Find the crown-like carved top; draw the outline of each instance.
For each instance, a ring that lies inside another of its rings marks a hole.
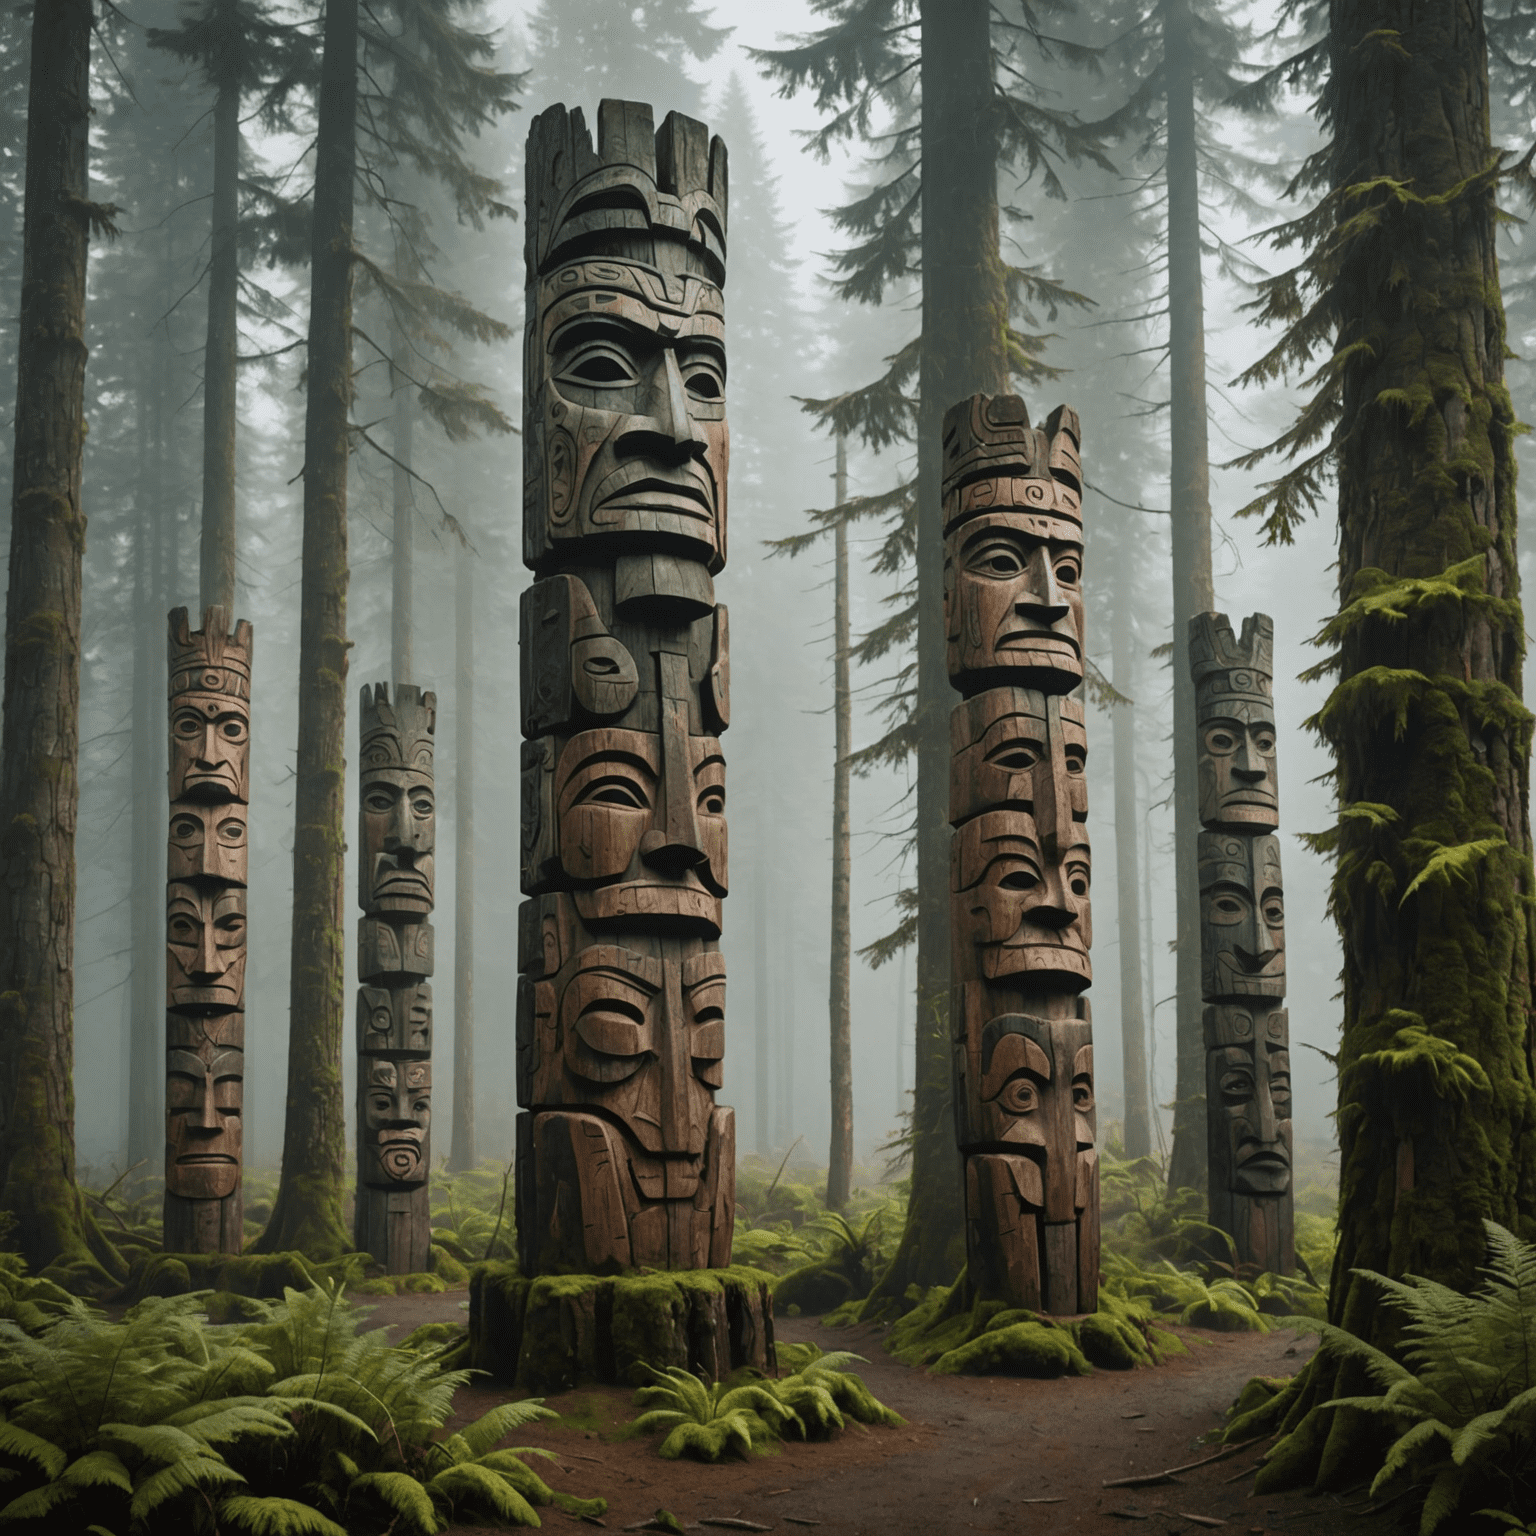
[[[534,118],[528,138],[525,251],[529,283],[563,261],[593,254],[644,260],[643,249],[666,242],[686,249],[701,272],[724,286],[728,175],[726,146],[701,123],[673,111],[656,130],[651,105],[610,99],[599,103],[596,149],[582,110],[556,104]]]
[[[1061,404],[1051,413],[1043,430],[1032,427],[1025,402],[1019,396],[975,394],[955,404],[946,412],[943,425],[943,494],[947,496],[979,478],[996,477],[1055,479],[1068,484],[1074,491],[1081,492],[1081,427],[1075,409]]]
[[[189,692],[227,695],[249,701],[253,631],[250,621],[241,620],[229,631],[229,613],[220,605],[207,608],[202,631],[189,629],[189,614],[185,606],[171,611],[169,618],[169,692],[171,696]]]
[[[407,684],[397,686],[395,700],[391,702],[388,683],[364,684],[361,690],[360,771],[410,768],[432,770],[436,703],[435,693]]]
[[[1273,623],[1269,615],[1257,613],[1243,619],[1240,637],[1235,637],[1229,620],[1225,614],[1206,613],[1193,616],[1189,622],[1189,656],[1192,677],[1197,687],[1217,673],[1235,671],[1255,674],[1250,687],[1235,690],[1269,695],[1272,675]]]

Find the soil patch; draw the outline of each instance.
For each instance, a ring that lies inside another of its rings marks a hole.
[[[602,1527],[618,1531],[666,1509],[704,1536],[732,1528],[703,1523],[723,1516],[805,1536],[945,1536],[954,1533],[1177,1532],[1296,1532],[1308,1536],[1347,1530],[1357,1536],[1382,1536],[1399,1528],[1391,1510],[1370,1515],[1364,1487],[1343,1499],[1302,1495],[1251,1497],[1251,1473],[1264,1447],[1259,1445],[1184,1473],[1171,1485],[1106,1489],[1102,1482],[1179,1467],[1213,1454],[1199,1439],[1217,1426],[1244,1383],[1253,1375],[1291,1375],[1311,1353],[1314,1341],[1284,1332],[1261,1336],[1177,1329],[1191,1352],[1160,1367],[1048,1381],[934,1376],[907,1368],[881,1349],[881,1329],[824,1330],[813,1318],[776,1321],[778,1337],[863,1353],[870,1364],[857,1367],[876,1395],[909,1421],[900,1428],[849,1429],[829,1443],[787,1444],[774,1454],[712,1466],[657,1457],[656,1438],[617,1442],[608,1437],[634,1414],[629,1390],[594,1387],[545,1399],[563,1418],[516,1432],[515,1441],[552,1450],[558,1463],[534,1462],[551,1485],[610,1503]],[[406,1331],[425,1321],[457,1316],[458,1294],[383,1299],[375,1320]],[[460,1392],[455,1413],[467,1421],[513,1393],[477,1384]],[[546,1527],[558,1529],[586,1523],[547,1508],[541,1512]],[[470,1536],[475,1528],[455,1526],[453,1536]]]

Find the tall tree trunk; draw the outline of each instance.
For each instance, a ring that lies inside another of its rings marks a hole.
[[[296,1249],[320,1260],[334,1257],[352,1247],[344,1217],[346,1117],[342,1078],[342,1032],[345,1015],[344,818],[348,584],[347,499],[351,373],[353,225],[356,128],[358,0],[326,0],[312,235],[312,278],[306,402],[299,687],[287,1109],[280,1186],[270,1220],[256,1247],[264,1253]]]
[[[76,1185],[73,1070],[73,978],[78,780],[81,572],[86,523],[81,500],[86,348],[83,337],[88,231],[87,208],[88,60],[92,21],[91,0],[55,0],[36,8],[32,27],[13,489],[0,767],[0,1011],[0,1207],[15,1220],[8,1239],[35,1269],[54,1264],[77,1279],[102,1275],[89,1250],[105,1257]]]
[[[474,555],[465,548],[456,553],[455,626],[455,839],[454,1072],[453,1121],[449,1167],[453,1172],[472,1168],[477,1160],[475,1117],[474,1042],[475,809],[474,800]]]
[[[951,1095],[951,1051],[948,1029],[950,957],[949,912],[949,716],[954,699],[945,668],[941,520],[942,420],[946,407],[972,392],[1005,393],[1009,383],[1007,352],[1008,304],[998,241],[997,161],[988,0],[921,0],[921,17],[923,342],[919,384],[916,564],[918,604],[916,734],[917,746],[917,997],[912,1182],[908,1221],[896,1257],[870,1297],[874,1307],[904,1302],[908,1286],[950,1283],[964,1263],[963,1194]]]
[[[1215,608],[1211,560],[1208,445],[1198,166],[1194,96],[1192,27],[1189,0],[1169,0],[1164,16],[1164,67],[1167,84],[1168,142],[1167,158],[1170,373],[1170,416],[1174,677],[1173,735],[1176,910],[1176,1080],[1173,1140],[1168,1175],[1170,1188],[1205,1188],[1207,1168],[1197,855],[1198,819],[1193,685],[1183,661],[1189,617]]]
[[[393,679],[397,687],[413,680],[414,658],[413,557],[414,551],[414,486],[411,473],[413,446],[414,404],[406,378],[396,365],[404,362],[406,340],[395,327],[390,374],[392,393],[392,492],[393,516],[391,642]],[[400,253],[397,249],[397,272]]]
[[[843,1210],[850,1196],[854,1153],[850,976],[851,942],[851,868],[850,809],[852,729],[848,540],[846,524],[840,521],[835,528],[834,587],[834,690],[835,746],[832,843],[831,933],[829,994],[831,1119],[827,1203],[832,1210]],[[846,439],[840,432],[836,444],[835,504],[842,506],[847,500]]]
[[[1135,704],[1119,704],[1111,711],[1114,778],[1119,959],[1124,1097],[1123,1149],[1129,1158],[1151,1155],[1150,1093],[1147,1056],[1147,1025],[1142,977],[1142,924],[1138,843],[1140,827],[1135,753],[1136,721]],[[1124,530],[1115,543],[1115,592],[1112,627],[1113,687],[1128,697],[1134,697],[1134,630],[1130,604],[1137,574],[1129,530]]]
[[[757,1154],[764,1159],[770,1155],[774,1139],[772,1089],[771,1027],[768,1006],[768,860],[759,860],[754,887],[753,945],[754,1013],[755,1130]],[[765,834],[765,819],[760,810],[758,826],[759,848],[767,845],[760,840]]]
[[[1334,0],[1331,20],[1333,187],[1385,182],[1344,204],[1350,220],[1375,220],[1352,238],[1336,234],[1338,268],[1328,299],[1339,322],[1336,355],[1344,355],[1338,474],[1340,613],[1329,628],[1339,646],[1340,682],[1319,718],[1335,756],[1340,818],[1332,904],[1343,938],[1343,1029],[1339,1063],[1340,1213],[1329,1311],[1349,1329],[1380,1340],[1389,1325],[1359,1267],[1468,1286],[1484,1256],[1484,1217],[1527,1232],[1536,1210],[1536,1098],[1531,1075],[1532,889],[1528,783],[1531,717],[1522,704],[1523,633],[1517,558],[1513,407],[1504,384],[1505,326],[1495,249],[1496,209],[1482,0],[1454,0],[1428,7],[1401,0]]]
[[[238,296],[238,190],[240,143],[240,92],[234,69],[227,69],[217,95],[214,110],[212,232],[204,374],[203,470],[199,615],[215,604],[223,606],[230,619],[234,620],[236,569],[236,452]],[[229,29],[238,27],[233,0],[222,0]]]

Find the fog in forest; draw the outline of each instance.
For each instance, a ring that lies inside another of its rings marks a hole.
[[[699,116],[728,141],[732,184],[727,310],[732,456],[729,563],[717,591],[731,609],[734,705],[728,753],[733,881],[724,924],[730,1000],[723,1102],[736,1105],[740,1151],[826,1162],[832,709],[830,539],[791,559],[765,547],[807,528],[806,509],[831,506],[834,447],[793,397],[827,397],[870,379],[916,332],[916,301],[848,306],[828,293],[826,253],[845,242],[824,213],[870,177],[858,145],[821,163],[803,147],[817,120],[808,96],[780,99],[748,53],[814,24],[804,0],[700,8],[730,35],[705,59],[662,22],[652,51],[604,48],[580,28],[581,6],[501,2],[482,12],[508,70],[527,71],[516,112],[473,146],[478,162],[521,207],[523,135],[544,106],[623,96]],[[76,1015],[79,1156],[90,1178],[128,1161],[134,961],[156,967],[141,997],[157,995],[162,937],[134,946],[136,892],[161,907],[163,824],[165,611],[197,604],[203,306],[198,285],[207,250],[208,95],[195,76],[128,26],[94,60],[93,194],[120,206],[121,237],[93,251],[87,307],[87,513]],[[1039,180],[1001,186],[1005,258],[1043,268],[1096,303],[1038,318],[1056,379],[1024,389],[1036,422],[1063,399],[1084,422],[1089,657],[1109,678],[1111,613],[1127,604],[1134,632],[1134,669],[1114,681],[1133,703],[1089,708],[1091,831],[1095,850],[1093,1007],[1101,1129],[1122,1114],[1116,839],[1136,840],[1149,923],[1139,960],[1152,1033],[1155,1102],[1174,1098],[1170,666],[1183,665],[1184,636],[1170,634],[1166,374],[1155,145],[1140,168],[1060,167],[1066,198],[1044,197]],[[1283,431],[1297,397],[1229,384],[1267,344],[1242,312],[1250,279],[1282,258],[1249,236],[1280,218],[1282,182],[1317,140],[1302,97],[1257,125],[1216,113],[1206,129],[1233,159],[1207,182],[1205,280],[1217,606],[1235,620],[1258,609],[1273,615],[1296,1129],[1315,1173],[1331,1155],[1338,940],[1326,912],[1328,866],[1301,839],[1333,819],[1325,753],[1305,725],[1331,685],[1295,679],[1319,657],[1308,641],[1335,607],[1332,522],[1309,518],[1290,547],[1263,548],[1254,523],[1235,518],[1261,477],[1220,465]],[[519,436],[495,430],[458,443],[427,422],[415,434],[415,677],[438,694],[437,1019],[447,1041],[452,1012],[456,562],[468,548],[475,588],[477,1118],[480,1155],[506,1161],[512,1150],[519,835],[517,597],[530,578],[522,564]],[[271,1167],[281,1151],[286,1063],[303,405],[304,272],[270,251],[243,266],[237,615],[255,622],[245,1159]],[[511,329],[505,340],[459,341],[439,359],[519,423],[523,276],[520,221],[463,226],[431,188],[434,279]],[[853,964],[855,1135],[860,1160],[876,1170],[912,1088],[913,954],[905,949],[878,968]],[[357,688],[389,676],[393,466],[368,440],[352,456],[348,826],[356,817]],[[884,767],[854,780],[853,934],[859,949],[893,930],[914,865],[905,848],[913,785],[907,772]],[[854,637],[883,623],[899,579],[869,569],[883,533],[866,523],[852,532]],[[1116,824],[1110,748],[1110,709],[1134,709],[1139,786],[1135,821]],[[854,671],[856,748],[885,729],[880,705],[905,659],[900,649]],[[308,129],[248,123],[250,167],[284,186]],[[359,344],[357,421],[387,441],[390,385],[378,346]],[[910,447],[874,454],[850,444],[850,492],[879,493],[914,473]],[[1114,81],[1061,69],[1047,87],[1087,119],[1107,109]],[[447,1152],[453,1052],[437,1050],[438,1156]],[[356,324],[386,346],[384,308],[362,283]],[[1527,292],[1509,292],[1511,341],[1536,328]],[[135,783],[153,828],[146,854],[135,844]],[[135,19],[171,27],[175,6],[150,0]],[[10,214],[5,281],[14,284],[20,220]],[[638,8],[636,15],[689,12],[678,3]],[[347,922],[357,920],[354,872],[347,883]]]

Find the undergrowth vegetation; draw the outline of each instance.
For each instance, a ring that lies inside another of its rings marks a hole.
[[[466,1427],[443,1437],[454,1395],[470,1373],[446,1368],[441,1350],[411,1340],[392,1348],[383,1329],[362,1331],[362,1315],[335,1285],[288,1292],[280,1302],[207,1294],[142,1300],[117,1322],[11,1267],[4,1271],[11,1312],[0,1327],[0,1526],[64,1536],[129,1536],[142,1532],[248,1532],[255,1536],[430,1536],[455,1521],[502,1526],[539,1525],[535,1506],[555,1503],[575,1515],[599,1516],[606,1505],[553,1491],[523,1460],[543,1450],[498,1448],[512,1430],[552,1414],[536,1400],[500,1405]]]
[[[1223,1435],[1231,1443],[1278,1432],[1283,1436],[1260,1469],[1255,1491],[1268,1494],[1308,1480],[1337,1413],[1357,1413],[1376,1432],[1352,1440],[1353,1473],[1373,1475],[1371,1494],[1374,1501],[1410,1494],[1419,1502],[1421,1536],[1443,1529],[1527,1532],[1536,1526],[1536,1248],[1487,1221],[1488,1260],[1481,1281],[1469,1295],[1411,1274],[1398,1281],[1361,1268],[1353,1274],[1380,1290],[1383,1303],[1402,1319],[1400,1360],[1340,1328],[1322,1326],[1319,1356],[1357,1365],[1375,1390],[1308,1407],[1301,1379],[1251,1381]]]
[[[780,1368],[789,1367],[792,1373],[774,1380],[748,1368],[735,1373],[727,1381],[710,1384],[679,1368],[651,1372],[656,1380],[636,1393],[635,1405],[644,1410],[629,1427],[630,1433],[643,1434],[666,1430],[658,1453],[669,1460],[685,1456],[714,1463],[733,1450],[743,1457],[785,1438],[824,1439],[850,1424],[896,1426],[905,1421],[874,1398],[860,1377],[846,1368],[865,1358],[849,1352],[823,1353],[815,1344],[778,1344],[775,1355]]]

